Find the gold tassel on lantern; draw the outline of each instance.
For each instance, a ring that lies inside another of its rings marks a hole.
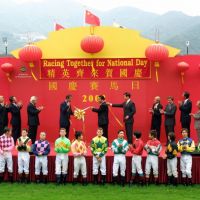
[[[158,69],[160,66],[159,62],[155,62],[154,67],[155,65],[156,71],[156,80],[158,83],[159,80]]]
[[[7,78],[9,82],[12,82],[12,78],[11,80],[10,75],[9,73],[6,73]]]
[[[184,72],[181,72],[181,81],[183,85],[184,83]]]
[[[34,68],[34,64],[33,63],[29,63],[29,65],[31,69],[31,74],[35,81],[37,81],[38,80],[34,73],[33,72],[32,68]]]

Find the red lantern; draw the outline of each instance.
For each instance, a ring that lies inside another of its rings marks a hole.
[[[145,51],[145,56],[146,56],[148,60],[155,62],[156,72],[156,79],[158,83],[158,69],[160,65],[159,66],[159,62],[163,61],[168,58],[169,52],[167,48],[163,45],[159,43],[157,43],[150,45]]]
[[[189,64],[185,62],[179,62],[177,65],[179,72],[180,70],[181,75],[182,85],[184,82],[184,76],[185,72],[189,69]]]
[[[29,45],[25,45],[19,52],[19,57],[22,61],[27,62],[28,62],[30,67],[33,68],[34,66],[33,62],[38,62],[42,57],[42,52],[40,48],[32,44],[27,44]],[[34,74],[31,68],[31,73],[34,79],[37,80],[37,79]]]
[[[19,57],[22,61],[27,62],[35,62],[39,61],[42,57],[42,52],[40,48],[32,44],[27,44],[29,45],[25,45],[19,52]]]
[[[103,48],[104,47],[104,43],[103,39],[99,36],[95,35],[88,35],[90,36],[86,36],[86,37],[82,39],[80,46],[81,44],[81,49],[87,53],[96,53],[100,52]]]
[[[10,63],[5,63],[1,65],[1,69],[5,72],[7,77],[10,82],[12,81],[10,77],[10,73],[12,73],[14,69],[14,66]]]

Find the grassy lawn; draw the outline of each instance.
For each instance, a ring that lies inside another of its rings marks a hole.
[[[143,200],[143,199],[150,200],[187,200],[191,199],[195,200],[199,199],[200,185],[195,185],[191,187],[177,186],[179,187],[167,186],[162,185],[158,186],[151,185],[148,187],[144,186],[144,187],[135,186],[129,187],[128,185],[123,188],[117,185],[113,186],[113,185],[108,184],[104,186],[98,186],[90,184],[87,186],[67,184],[67,185],[56,186],[55,184],[51,183],[46,185],[40,184],[36,184],[32,183],[27,185],[15,183],[13,184],[6,183],[2,183],[0,186],[0,199],[3,200],[11,199],[20,200],[28,200],[32,199],[45,200],[43,199],[53,200],[57,199],[62,200],[74,199],[79,200],[96,200],[100,199],[102,200],[107,199],[111,200],[112,199],[116,200],[120,199],[122,200],[126,199]]]

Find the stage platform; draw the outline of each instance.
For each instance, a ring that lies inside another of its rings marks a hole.
[[[166,161],[162,157],[165,151],[165,147],[163,147],[161,153],[159,157],[159,182],[161,183],[165,183],[167,179],[167,168]],[[200,156],[196,155],[193,155],[192,175],[193,183],[198,184],[200,184]],[[48,176],[48,180],[52,182],[55,181],[55,155],[56,155],[53,148],[51,148],[51,151],[48,157],[48,169],[49,173]],[[109,148],[107,153],[106,155],[107,177],[107,182],[111,182],[112,180],[112,172],[113,158],[113,154],[110,148]],[[91,182],[93,178],[92,173],[92,155],[89,146],[88,147],[88,153],[86,157],[87,167],[88,181]],[[126,157],[126,166],[127,164],[126,171],[126,177],[127,181],[130,180],[131,172],[131,162],[132,156],[130,152],[127,152]],[[67,181],[71,182],[73,179],[73,156],[71,152],[69,154],[69,161],[68,176]],[[35,160],[35,156],[31,154],[30,165],[30,179],[31,181],[35,181],[34,168]],[[13,151],[14,173],[14,180],[17,180],[18,169],[17,164],[17,151],[15,150]],[[144,170],[146,158],[147,155],[145,151],[143,151],[142,160],[143,170]],[[178,162],[179,180],[181,176],[180,169],[180,155],[178,155]],[[53,144],[50,146],[53,147]]]

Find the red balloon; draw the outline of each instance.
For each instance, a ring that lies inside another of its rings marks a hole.
[[[103,48],[104,46],[104,42],[102,38],[98,36],[94,35],[88,35],[90,36],[86,36],[86,37],[82,39],[80,46],[81,44],[81,49],[87,53],[96,53],[100,52]]]
[[[162,61],[166,59],[167,57],[168,59],[169,52],[167,48],[163,45],[159,43],[155,43],[157,44],[153,44],[148,47],[147,48],[145,52],[145,56],[151,61]]]
[[[1,69],[6,73],[10,73],[14,70],[14,66],[10,63],[5,63],[1,65]]]
[[[179,62],[177,65],[178,69],[180,72],[184,72],[188,70],[189,68],[189,64],[186,62]]]
[[[38,47],[32,44],[27,44],[29,45],[25,45],[19,52],[19,57],[22,61],[27,62],[34,62],[39,61],[42,57],[42,50]]]

